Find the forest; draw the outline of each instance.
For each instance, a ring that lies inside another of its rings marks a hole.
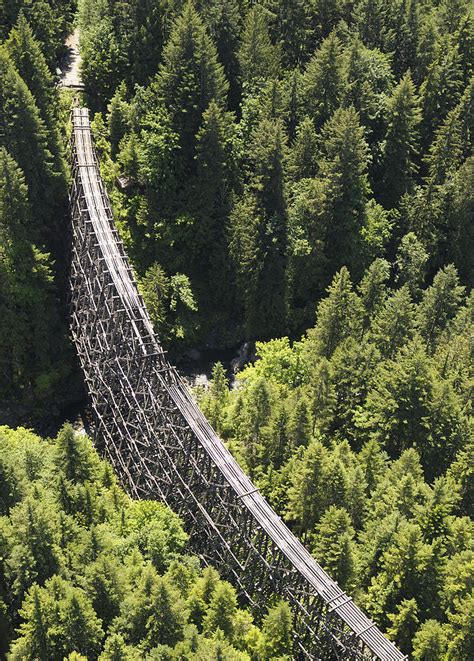
[[[68,264],[68,116],[72,95],[56,85],[55,72],[67,34],[79,26],[85,103],[91,110],[94,135],[117,224],[159,339],[175,361],[192,348],[222,350],[255,345],[255,359],[234,377],[218,362],[209,387],[194,391],[205,415],[271,504],[326,569],[395,643],[414,660],[474,659],[473,440],[474,207],[473,102],[474,32],[469,0],[261,0],[0,0],[0,424],[34,426],[45,417],[68,418],[64,411],[84,400],[84,388],[68,333],[66,297]],[[30,432],[2,429],[0,441],[0,575],[0,636],[11,644],[11,658],[184,658],[267,659],[288,654],[289,607],[280,602],[256,625],[226,583],[184,554],[185,536],[178,520],[158,503],[131,503],[88,443],[64,428],[55,441],[41,441]],[[157,631],[152,615],[158,604],[182,604],[179,618],[170,606],[168,634]],[[85,475],[68,475],[67,452],[87,457]],[[133,535],[133,521],[150,521],[149,548]],[[74,627],[85,627],[89,647],[74,647]],[[125,620],[123,608],[149,617],[136,625]],[[48,507],[54,508],[45,539],[38,537]],[[122,605],[122,595],[131,591],[138,604]],[[106,573],[109,586],[91,587]],[[44,621],[49,607],[57,619]]]
[[[120,488],[109,464],[100,459],[88,438],[78,434],[67,424],[54,440],[47,441],[22,428],[15,430],[0,426],[0,653],[6,653],[5,643],[11,641],[8,657],[10,661],[41,660],[159,661],[186,659],[244,661],[254,659],[290,659],[285,653],[291,646],[291,611],[286,603],[276,601],[264,618],[260,629],[255,625],[251,613],[239,607],[235,590],[210,567],[202,569],[197,558],[185,554],[186,534],[178,517],[161,503],[154,501],[134,501]]]

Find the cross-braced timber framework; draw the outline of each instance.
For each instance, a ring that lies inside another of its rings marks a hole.
[[[395,661],[405,658],[317,563],[285,525],[254,486],[222,443],[192,398],[177,372],[168,362],[156,337],[113,220],[108,196],[101,178],[90,129],[88,109],[73,108],[72,158],[73,180],[70,200],[72,217],[71,292],[71,328],[93,409],[96,440],[131,494],[138,498],[161,498],[184,519],[190,538],[190,546],[205,562],[218,568],[222,576],[230,580],[259,614],[276,594],[290,602],[294,616],[294,657],[317,659],[379,659]]]

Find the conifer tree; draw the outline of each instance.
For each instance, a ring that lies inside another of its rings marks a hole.
[[[380,166],[380,144],[384,135],[384,109],[386,96],[391,93],[393,86],[393,75],[388,56],[376,49],[368,49],[357,35],[348,46],[347,60],[345,64],[347,71],[347,83],[344,96],[344,106],[353,106],[359,112],[361,124],[366,128],[366,135],[370,145],[373,162],[368,165],[374,170]]]
[[[447,648],[447,627],[436,620],[431,619],[423,622],[413,638],[413,658],[417,661],[424,661],[428,659],[433,659],[444,658]]]
[[[57,438],[57,463],[68,480],[80,482],[84,482],[89,479],[94,473],[94,465],[93,460],[87,440],[76,432],[70,424],[65,424]]]
[[[413,598],[409,600],[403,600],[398,606],[396,613],[390,614],[391,626],[388,632],[391,637],[396,640],[401,650],[406,653],[411,652],[412,648],[412,640],[419,623],[418,616],[418,609],[416,600]]]
[[[286,406],[282,405],[272,409],[272,417],[270,423],[270,428],[269,437],[265,444],[264,451],[264,457],[267,463],[271,464],[276,470],[280,469],[288,453],[288,449],[289,439],[288,430],[289,414]]]
[[[15,69],[11,59],[7,53],[6,48],[2,46],[0,53],[0,145],[6,148],[22,170],[28,187],[30,203],[35,210],[35,222],[31,227],[30,239],[34,242],[48,237],[51,242],[51,232],[58,222],[55,216],[58,212],[57,198],[63,199],[64,190],[56,182],[56,175],[53,168],[52,156],[48,148],[47,132],[31,93],[22,79]]]
[[[388,457],[382,450],[380,444],[373,438],[367,441],[362,448],[358,456],[360,462],[363,469],[369,495],[374,490],[379,482],[384,476]]]
[[[231,195],[235,182],[234,157],[233,149],[234,129],[232,120],[215,101],[211,101],[210,105],[203,115],[201,127],[196,137],[196,179],[193,188],[195,215],[195,229],[193,239],[193,262],[188,265],[192,279],[199,294],[198,308],[209,310],[209,315],[215,314],[216,310],[223,311],[233,308],[232,282],[233,274],[229,268],[226,230],[231,206]],[[210,292],[209,282],[216,283]]]
[[[343,508],[332,505],[327,509],[314,530],[312,552],[315,557],[338,583],[344,589],[351,587],[356,573],[356,561],[355,550],[353,541],[354,533],[348,512]]]
[[[60,140],[57,129],[58,121],[58,98],[53,79],[39,44],[35,39],[31,29],[23,14],[20,14],[16,26],[11,32],[6,45],[9,53],[19,74],[28,87],[33,96],[41,118],[48,130],[48,149],[56,158],[55,166],[57,170],[61,170],[60,153],[61,155]]]
[[[320,162],[320,177],[324,181],[326,192],[326,199],[324,207],[327,229],[327,257],[333,269],[338,269],[344,265],[356,272],[360,270],[361,232],[366,222],[366,207],[367,197],[370,190],[367,175],[368,149],[358,115],[353,108],[341,109],[337,110],[322,130],[322,152]]]
[[[434,133],[449,112],[458,102],[462,94],[463,76],[459,53],[457,49],[451,42],[449,38],[444,38],[438,45],[439,50],[437,59],[430,65],[425,78],[420,88],[420,92],[422,112],[421,136],[424,150],[430,146]]]
[[[429,168],[430,183],[437,185],[443,184],[447,176],[460,165],[460,160],[462,155],[461,144],[460,108],[458,106],[450,112],[443,123],[439,128],[430,149],[430,153],[428,158]]]
[[[292,648],[292,614],[290,606],[286,602],[282,601],[270,609],[264,620],[262,629],[263,633],[263,653],[266,658],[285,658]]]
[[[129,76],[131,62],[128,52],[128,39],[124,39],[118,32],[111,16],[107,15],[94,22],[85,30],[81,39],[81,77],[92,102],[93,110],[105,110],[120,82]]]
[[[234,588],[226,582],[222,581],[217,586],[211,600],[207,614],[204,621],[204,630],[210,632],[214,632],[219,629],[229,638],[232,640],[234,631],[234,618],[237,608],[237,598]]]
[[[420,332],[425,339],[429,348],[433,349],[436,341],[440,334],[446,327],[450,320],[456,315],[462,300],[464,289],[460,284],[456,269],[453,265],[448,265],[437,273],[432,284],[424,293],[418,309],[418,324]]]
[[[310,411],[308,403],[303,397],[297,399],[296,403],[289,421],[288,430],[291,445],[295,448],[302,446],[305,447],[309,444],[311,438],[313,425]]]
[[[417,161],[418,153],[418,129],[421,118],[419,102],[411,76],[408,71],[398,84],[388,102],[387,113],[387,130],[385,139],[384,158],[383,193],[382,197],[386,206],[391,208],[397,205],[402,195],[412,190],[418,167]]]
[[[384,259],[378,258],[367,269],[358,287],[358,290],[364,311],[364,326],[367,327],[370,323],[371,319],[379,312],[388,295],[387,284],[390,274],[390,267],[388,262]]]
[[[425,278],[427,264],[429,256],[424,246],[414,232],[408,232],[401,240],[396,255],[397,277],[397,284],[406,285],[412,297],[418,300],[420,291]]]
[[[33,220],[23,173],[5,149],[0,146],[0,345],[0,390],[7,399],[15,397],[34,397],[39,405],[42,398],[50,396],[59,380],[58,368],[60,363],[67,366],[67,356],[64,352],[63,329],[59,319],[53,287],[49,255],[40,252],[31,242],[37,229]]]
[[[331,384],[333,395],[327,427],[327,433],[332,437],[349,441],[354,449],[359,449],[361,439],[356,423],[357,410],[363,405],[375,370],[380,360],[380,354],[374,344],[364,339],[360,340],[351,336],[338,345],[331,359]]]
[[[358,314],[360,303],[357,294],[353,293],[349,272],[344,266],[335,276],[327,291],[328,296],[320,302],[317,311],[317,319],[316,326],[308,332],[309,346],[315,350],[318,355],[327,358],[331,357],[338,345],[346,338],[350,336],[357,336],[359,327],[359,318]]]
[[[371,333],[372,339],[381,352],[384,357],[393,358],[399,349],[401,349],[414,334],[415,318],[415,312],[408,286],[404,286],[396,291],[389,297],[381,310],[375,317],[371,326]]]
[[[325,493],[322,471],[327,452],[319,441],[313,441],[306,449],[301,458],[293,468],[292,479],[288,497],[288,515],[291,521],[295,521],[300,532],[310,531],[319,520],[324,511]]]
[[[281,47],[282,55],[282,63],[285,68],[292,69],[305,62],[308,56],[308,51],[313,40],[310,21],[314,9],[302,0],[265,0],[264,5],[269,12],[272,41]]]
[[[430,405],[433,385],[429,362],[424,349],[419,339],[415,338],[412,342],[405,345],[398,355],[396,361],[387,361],[381,365],[374,379],[374,384],[368,395],[364,412],[360,420],[361,426],[365,424],[372,434],[387,450],[394,457],[414,443],[423,445],[429,434]]]
[[[62,606],[62,613],[59,637],[61,641],[62,654],[67,654],[73,651],[86,655],[86,659],[99,654],[103,632],[100,621],[97,617],[89,601],[83,592],[76,588],[70,588],[70,594],[66,597],[65,602]]]
[[[223,65],[226,77],[229,83],[229,109],[236,111],[239,104],[241,93],[239,85],[239,63],[238,58],[239,42],[243,26],[240,3],[236,0],[204,0],[200,5],[200,12],[218,52],[219,60]]]
[[[345,82],[342,49],[341,43],[335,32],[332,32],[323,42],[307,65],[302,79],[301,90],[301,100],[304,113],[314,121],[315,125],[319,127],[330,118],[333,113],[340,105],[343,98]]]
[[[279,62],[280,56],[279,49],[272,44],[268,29],[267,14],[261,5],[257,4],[251,8],[246,17],[238,56],[239,60],[242,84],[244,92],[250,94],[257,92],[267,80],[277,76],[279,68]]]
[[[288,169],[292,180],[297,181],[301,179],[315,177],[318,171],[318,146],[317,135],[312,121],[306,116],[296,129],[296,136],[288,157]]]
[[[292,315],[299,322],[297,314],[301,313],[301,322],[307,327],[313,320],[315,302],[320,296],[327,281],[328,262],[326,254],[326,244],[327,224],[330,220],[325,213],[325,207],[327,188],[323,180],[311,178],[305,178],[293,184],[289,198],[288,219],[289,263],[289,281],[291,288],[293,310]]]
[[[383,0],[361,0],[357,5],[355,12],[356,23],[363,42],[368,46],[372,48],[383,48],[387,37],[387,28],[385,24],[384,8],[384,4]]]
[[[194,157],[195,137],[201,125],[202,116],[212,99],[220,106],[225,105],[228,86],[222,65],[219,63],[216,49],[207,33],[202,21],[191,2],[187,2],[182,13],[174,22],[169,39],[163,51],[163,60],[156,79],[156,92],[161,103],[166,107],[172,118],[173,128],[177,131],[188,171],[191,169]]]
[[[241,202],[235,206],[231,218],[231,252],[235,261],[245,308],[247,336],[252,337],[277,337],[285,332],[287,319],[287,211],[283,167],[286,149],[285,138],[281,122],[264,119],[254,132],[251,148],[253,173],[252,179]]]
[[[111,153],[114,157],[118,152],[119,143],[127,132],[129,120],[130,109],[126,102],[126,85],[123,81],[116,90],[108,106],[108,124],[110,139]]]
[[[183,634],[183,613],[180,607],[180,603],[176,598],[176,594],[169,587],[164,579],[159,578],[155,584],[152,599],[150,616],[147,622],[146,627],[148,632],[147,639],[148,644],[152,647],[162,644],[174,646]]]

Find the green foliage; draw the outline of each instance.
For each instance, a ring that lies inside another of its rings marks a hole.
[[[92,659],[134,661],[140,658],[153,658],[157,650],[167,650],[168,658],[181,658],[182,654],[192,654],[215,649],[229,658],[246,661],[264,645],[290,649],[291,618],[278,617],[278,632],[270,626],[265,636],[254,624],[250,613],[239,608],[235,590],[212,569],[201,570],[197,559],[182,555],[187,538],[178,517],[161,503],[153,501],[133,501],[119,488],[109,465],[99,459],[88,438],[66,425],[54,441],[44,441],[24,429],[0,428],[1,476],[8,476],[9,488],[0,490],[0,574],[6,601],[4,629],[11,659]],[[88,492],[94,517],[88,521],[84,513],[84,501]],[[287,606],[282,602],[280,610],[286,612]]]
[[[406,73],[396,88],[387,103],[387,130],[385,138],[383,188],[383,199],[388,208],[392,208],[396,206],[404,194],[412,190],[417,167],[418,145],[418,128],[421,118],[418,97],[410,73]]]
[[[99,111],[92,124],[116,218],[159,338],[177,356],[191,345],[225,348],[246,340],[257,340],[257,361],[238,374],[238,388],[229,387],[223,366],[216,365],[209,390],[200,394],[204,411],[266,496],[326,566],[406,652],[416,659],[472,659],[471,570],[472,555],[472,339],[474,270],[472,122],[472,11],[467,1],[269,0],[259,4],[211,0],[184,3],[173,0],[115,2],[80,0],[82,72],[90,107]],[[26,432],[2,432],[9,447],[0,460],[0,575],[7,585],[0,598],[0,634],[14,641],[11,658],[285,658],[291,647],[291,614],[286,604],[276,604],[259,630],[236,604],[234,591],[214,574],[180,558],[185,538],[177,518],[155,503],[130,503],[82,437],[65,427],[56,442],[39,447]],[[60,45],[71,24],[73,3],[68,0],[15,0],[0,4],[0,393],[34,410],[61,402],[70,370],[55,282],[63,266],[62,226],[66,197],[57,94],[51,79]],[[119,173],[130,179],[125,191],[112,185]]]
[[[474,283],[470,196],[472,125],[472,20],[467,3],[402,2],[320,0],[311,2],[270,0],[254,5],[206,0],[194,4],[167,0],[114,4],[82,0],[80,7],[84,79],[92,102],[101,110],[109,104],[107,153],[110,184],[121,170],[132,182],[126,192],[113,191],[114,205],[129,252],[141,277],[158,263],[167,275],[186,275],[198,307],[192,318],[193,333],[182,323],[183,332],[169,333],[169,346],[177,355],[192,343],[226,348],[242,341],[301,334],[312,322],[312,312],[337,271],[346,266],[357,284],[373,259],[385,259],[399,268],[391,275],[409,287],[414,302],[424,281],[452,262],[457,267],[461,287]]]
[[[299,343],[284,338],[257,344],[257,360],[237,375],[237,388],[228,389],[220,367],[215,374],[216,382],[202,397],[205,412],[217,420],[220,433],[274,507],[299,534],[325,569],[368,610],[370,614],[413,658],[433,658],[436,650],[447,658],[468,658],[472,551],[472,492],[472,444],[470,335],[472,331],[472,298],[466,299],[454,266],[443,268],[424,289],[425,255],[415,235],[407,235],[401,245],[396,265],[378,258],[367,270],[355,292],[345,267],[337,275],[317,309],[315,325]]]

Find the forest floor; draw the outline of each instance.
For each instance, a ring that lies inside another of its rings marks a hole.
[[[60,68],[62,73],[61,78],[61,84],[63,87],[82,88],[82,83],[80,73],[80,66],[81,58],[79,50],[79,39],[80,33],[77,27],[72,34],[68,38],[65,45],[67,50],[65,56],[60,64]]]

